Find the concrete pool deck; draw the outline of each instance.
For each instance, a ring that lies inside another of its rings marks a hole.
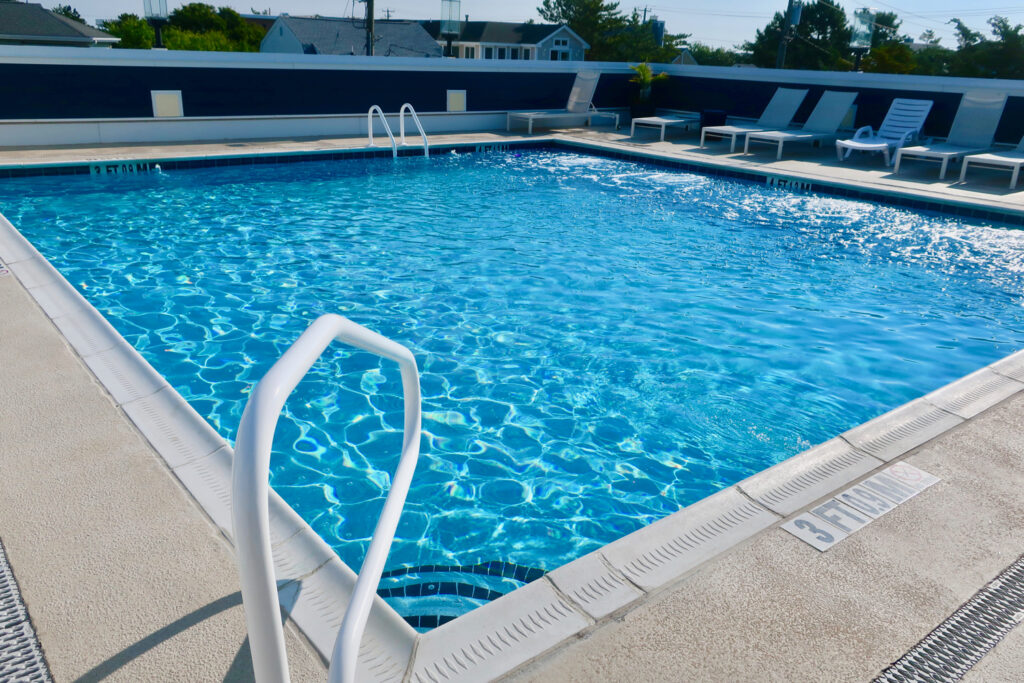
[[[233,558],[226,539],[195,504],[13,276],[1,277],[0,376],[0,533],[52,670],[57,680],[102,678],[202,680],[251,677]],[[519,680],[681,680],[871,679],[1024,552],[1024,457],[1024,396],[1019,393],[900,458],[942,478],[940,482],[824,553],[819,553],[775,525],[622,612],[597,623],[513,674]],[[195,155],[300,153],[361,146],[361,139],[314,140],[240,143],[33,150],[50,160],[186,158]],[[1015,680],[1024,669],[1024,645],[1019,627],[969,674],[977,680]],[[821,152],[784,161],[787,174],[815,165],[818,173],[867,183],[882,165],[862,163],[826,171]],[[675,155],[708,155],[675,143],[630,143],[615,132],[574,131],[558,136]],[[289,652],[295,680],[324,679],[323,663],[301,636],[289,630]],[[997,193],[1008,174],[992,174],[988,190],[950,189],[949,200],[999,197],[999,209],[1024,210],[1024,193]],[[500,144],[523,136],[487,135],[435,136],[436,144]],[[923,174],[888,180],[942,194],[934,165]],[[34,156],[32,150],[0,150],[0,167],[17,164]],[[759,164],[768,153],[735,164]]]

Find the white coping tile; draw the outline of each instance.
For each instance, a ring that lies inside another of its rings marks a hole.
[[[928,441],[963,422],[963,418],[941,409],[929,402],[922,399],[918,399],[843,433],[841,437],[851,444],[858,450],[885,461],[889,461]]]
[[[233,539],[233,530],[231,496],[231,484],[233,453],[230,447],[223,446],[208,457],[192,459],[173,469],[176,476],[182,482],[228,539]],[[269,499],[269,510],[271,545],[275,549],[287,542],[308,525],[271,489]],[[311,566],[304,566],[304,572],[294,574],[295,562],[283,557],[280,562],[280,566],[292,572],[291,578],[307,573],[324,563],[325,557]],[[276,564],[282,553],[275,553]]]
[[[29,290],[32,295],[48,317],[53,319],[92,307],[71,285],[64,280],[60,280]]]
[[[599,550],[559,567],[546,575],[556,587],[572,600],[584,611],[596,620],[608,615],[641,597],[644,593],[632,585],[617,572],[604,562]]]
[[[172,469],[196,459],[203,458],[226,446],[226,442],[171,387],[166,385],[160,391],[124,404],[123,408],[128,415]],[[91,358],[102,356],[109,352],[104,352]]]
[[[53,283],[59,280],[61,277],[48,261],[37,255],[30,258],[13,262],[8,264],[9,269],[15,274],[26,289],[30,289]]]
[[[435,683],[439,681],[478,681],[491,680],[538,656],[590,625],[590,621],[560,596],[547,579],[540,579],[420,636],[410,679],[413,683]]]
[[[114,347],[83,357],[83,360],[110,393],[117,404],[123,406],[155,395],[156,393],[171,389],[165,379],[158,373],[131,347],[125,342],[121,341]],[[165,400],[168,407],[172,404]]]
[[[721,552],[754,535],[778,521],[777,515],[748,500],[735,486],[717,493],[665,518],[615,541],[599,550],[607,561],[640,588],[649,591],[676,581],[685,573]]]
[[[783,516],[787,516],[883,464],[881,460],[855,450],[845,440],[835,438],[788,459],[741,482],[736,486],[766,507]]]
[[[1011,396],[1024,388],[1024,383],[995,372],[988,368],[983,368],[934,392],[927,394],[924,398],[939,407],[966,419],[973,417]]]
[[[325,659],[330,660],[335,641],[356,580],[356,574],[335,556],[311,575],[283,586],[279,592],[282,605]],[[360,646],[356,680],[361,681],[399,682],[403,681],[418,633],[378,596],[374,596],[373,604]]]
[[[0,258],[9,265],[21,261],[32,258],[38,254],[37,250],[0,214]]]
[[[122,342],[123,338],[94,307],[90,306],[73,312],[53,318],[54,323],[72,346],[82,356],[88,356],[112,348]]]
[[[1014,379],[1019,381],[1024,382],[1024,350],[1021,350],[988,366],[992,370],[997,373]]]

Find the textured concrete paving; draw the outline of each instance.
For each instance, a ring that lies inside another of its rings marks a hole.
[[[512,676],[513,681],[868,681],[909,649],[1024,552],[1024,396],[1018,395],[913,452],[906,460],[943,480],[821,554],[777,527],[707,565],[646,604]],[[1022,626],[975,673],[975,681],[1024,681]]]
[[[0,514],[0,534],[55,680],[194,681],[251,680],[252,670],[233,554],[228,544],[109,397],[13,275],[0,276]],[[325,680],[324,665],[303,638],[288,627],[287,636],[293,680]]]

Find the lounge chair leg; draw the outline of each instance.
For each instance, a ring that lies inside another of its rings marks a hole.
[[[706,132],[702,127],[701,131],[700,146],[700,148],[704,148],[705,144],[705,132]]]
[[[949,157],[944,157],[942,160],[940,170],[940,174],[939,178],[944,180],[948,167]]]
[[[1016,187],[1018,180],[1021,167],[1018,163],[1018,165],[1014,166],[1011,177],[1010,188],[1012,191]]]
[[[902,151],[897,151],[895,159],[894,174],[898,174],[902,158]]]
[[[965,158],[963,162],[959,178],[959,183],[963,183],[965,181],[965,177],[968,169],[968,160]]]
[[[889,151],[887,146],[886,148],[882,150],[885,165],[889,167],[892,163]]]
[[[731,137],[731,141],[730,154],[735,153],[736,144],[737,140],[737,136],[734,132]]]
[[[836,145],[836,149],[837,159],[841,162],[843,159],[843,150],[841,146],[837,143]]]
[[[784,144],[782,140],[779,140],[778,145],[777,156],[777,160],[781,160],[782,157],[783,145]],[[749,141],[749,136],[748,139]]]
[[[635,122],[631,122],[630,137],[634,137],[635,135]]]

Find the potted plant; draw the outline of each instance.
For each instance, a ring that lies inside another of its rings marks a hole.
[[[666,80],[670,77],[665,72],[655,75],[650,64],[645,62],[629,66],[636,73],[628,80],[638,85],[638,92],[631,104],[631,118],[637,118],[654,115],[654,108],[651,96],[653,84],[658,81]]]

